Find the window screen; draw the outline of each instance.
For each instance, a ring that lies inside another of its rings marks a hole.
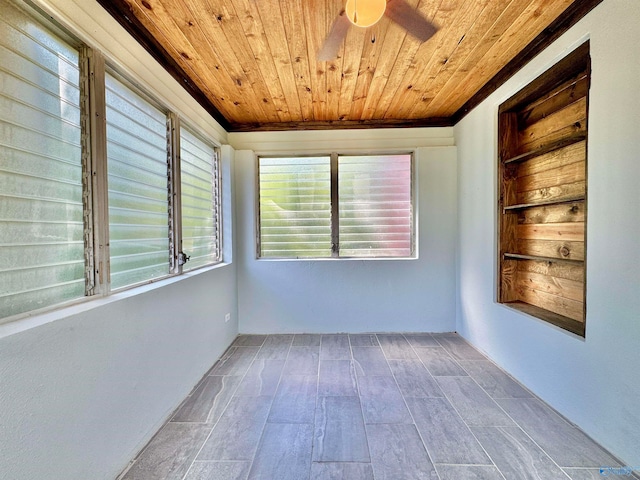
[[[116,289],[169,274],[169,238],[166,115],[112,76],[106,75],[106,101],[109,225],[111,263],[111,288]]]
[[[331,176],[330,157],[278,158],[259,158],[259,195],[260,229],[259,256],[266,258],[307,258],[331,256]]]
[[[340,156],[338,161],[339,235],[340,257],[404,257],[412,255],[412,184],[411,155],[377,155],[375,156]]]
[[[83,218],[78,52],[64,41],[46,30],[23,12],[3,2],[0,6],[0,318],[82,297],[85,289],[84,270]]]
[[[184,266],[184,270],[197,268],[218,261],[220,257],[219,244],[219,216],[218,207],[219,203],[218,162],[217,154],[214,147],[204,142],[184,127],[181,130],[180,149],[182,216],[182,251],[191,258]]]

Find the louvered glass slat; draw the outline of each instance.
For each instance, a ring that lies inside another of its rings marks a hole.
[[[3,1],[0,5],[0,319],[85,296],[84,259],[78,52],[60,38],[50,32],[22,11]]]
[[[107,148],[111,287],[117,289],[169,274],[169,238],[167,162],[166,115],[109,74],[106,79]]]
[[[180,141],[181,157],[182,240],[182,251],[190,257],[189,261],[184,265],[183,270],[189,270],[214,263],[220,260],[220,249],[218,215],[219,188],[218,181],[218,164],[216,151],[212,146],[204,142],[187,129],[182,128]]]
[[[376,156],[340,156],[338,162],[339,220],[340,257],[406,257],[412,255],[412,228],[411,155],[378,155]]]
[[[260,246],[260,256],[264,258],[310,258],[331,256],[331,178],[329,157],[315,157],[311,158],[260,158],[259,170]]]

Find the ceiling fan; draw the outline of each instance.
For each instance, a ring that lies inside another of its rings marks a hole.
[[[410,34],[422,42],[432,37],[437,32],[438,27],[423,17],[419,11],[415,9],[404,0],[347,0],[345,8],[335,21],[329,33],[317,55],[319,61],[335,60],[349,28],[352,24],[359,27],[365,28],[375,24],[385,15],[405,29]]]

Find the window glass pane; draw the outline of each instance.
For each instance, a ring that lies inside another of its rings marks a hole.
[[[80,118],[78,52],[21,11],[5,2],[0,2],[0,318],[82,297],[85,292]]]
[[[181,131],[180,147],[182,218],[182,249],[191,259],[182,267],[186,270],[213,263],[219,260],[218,191],[218,163],[215,148],[204,142],[183,127]]]
[[[260,252],[260,256],[267,258],[294,258],[331,257],[331,208],[330,157],[306,157],[304,158],[260,158],[259,163]]]
[[[404,257],[412,255],[412,230],[411,155],[378,155],[374,156],[340,156],[338,162],[339,227],[340,257]]]
[[[106,88],[109,226],[111,263],[111,287],[116,289],[169,274],[168,182],[167,161],[166,115],[112,76],[107,75]]]

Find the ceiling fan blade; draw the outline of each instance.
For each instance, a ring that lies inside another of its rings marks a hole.
[[[334,22],[330,32],[324,42],[317,55],[318,61],[326,61],[335,59],[342,44],[346,36],[348,30],[351,23],[343,10]]]
[[[423,42],[432,37],[437,32],[438,27],[422,16],[419,11],[415,9],[404,0],[389,0],[385,11],[385,15],[405,29],[411,35]]]

